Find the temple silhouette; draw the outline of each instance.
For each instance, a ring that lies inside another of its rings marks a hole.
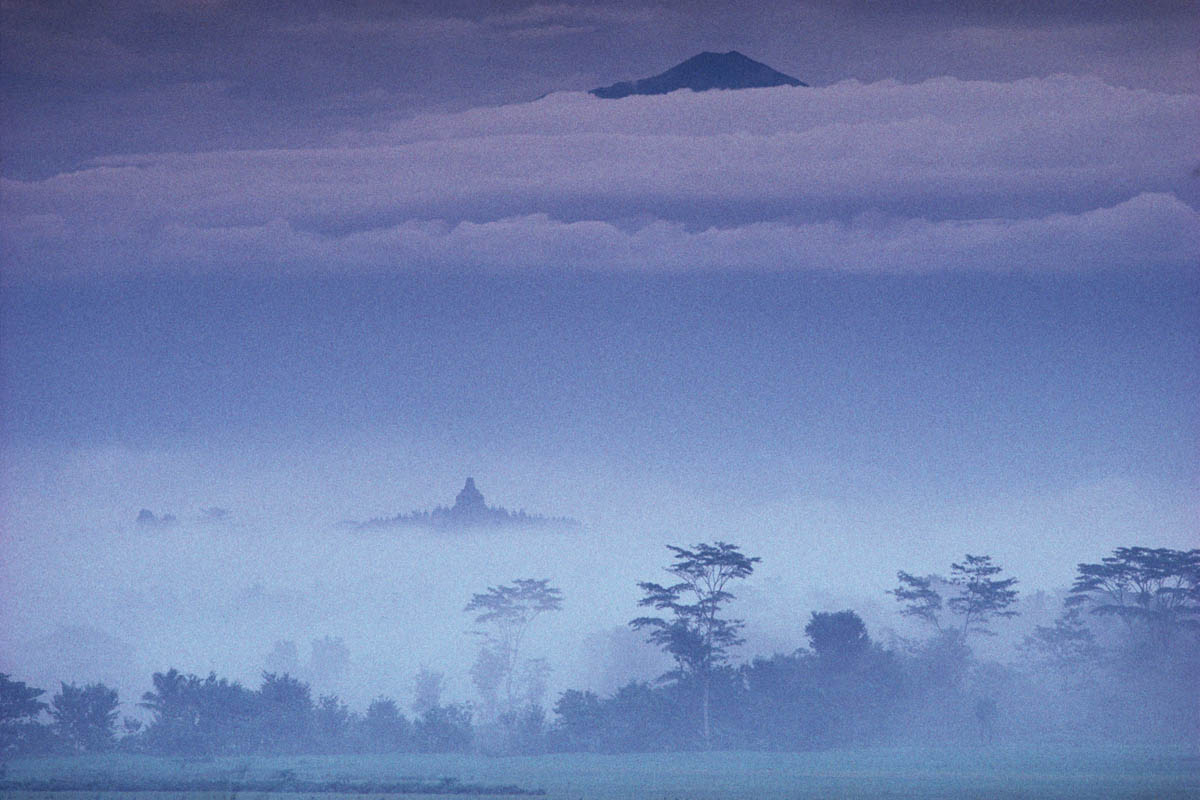
[[[384,518],[375,518],[359,523],[354,526],[363,529],[401,527],[417,527],[441,529],[493,527],[575,527],[579,522],[568,517],[552,517],[529,513],[522,509],[514,512],[499,506],[489,506],[472,477],[467,477],[463,487],[456,496],[453,506],[439,506],[427,511],[418,510]]]

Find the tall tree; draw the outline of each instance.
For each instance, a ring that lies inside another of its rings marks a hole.
[[[847,667],[859,661],[871,649],[871,642],[865,624],[859,615],[850,609],[836,612],[813,612],[809,621],[804,630],[810,641],[812,650],[823,663],[833,668]]]
[[[320,751],[325,753],[344,752],[353,717],[347,705],[336,695],[324,695],[319,698],[313,713],[315,733]]]
[[[474,632],[483,639],[480,656],[472,670],[472,677],[486,702],[499,706],[501,714],[510,714],[516,710],[518,695],[516,684],[523,640],[534,620],[544,612],[560,610],[562,605],[562,592],[551,586],[548,579],[516,579],[509,585],[490,587],[483,593],[474,594],[465,608],[466,612],[475,614],[474,621],[480,628]]]
[[[414,735],[418,749],[422,752],[439,753],[466,752],[471,748],[473,737],[470,706],[464,704],[437,705],[424,713],[414,724]]]
[[[992,619],[1015,617],[1018,612],[1009,608],[1016,601],[1018,593],[1013,587],[1017,582],[1016,578],[996,578],[1002,571],[1001,567],[992,563],[990,556],[973,556],[968,554],[962,563],[952,563],[950,582],[958,588],[958,593],[947,601],[948,609],[961,618],[960,634],[965,638],[971,631],[987,635],[995,634],[988,626]]]
[[[1052,626],[1035,626],[1034,632],[1024,638],[1018,649],[1037,665],[1045,667],[1058,674],[1065,689],[1076,689],[1087,685],[1091,680],[1092,671],[1101,659],[1101,649],[1092,632],[1083,622],[1078,607],[1070,607],[1057,618]]]
[[[638,605],[670,613],[665,617],[642,616],[629,623],[636,630],[648,629],[648,641],[658,646],[674,659],[677,668],[667,675],[681,681],[694,681],[699,688],[701,701],[702,733],[706,746],[711,747],[710,697],[713,671],[726,661],[729,650],[744,642],[739,633],[744,624],[741,620],[721,617],[722,608],[735,597],[726,588],[732,581],[747,578],[761,558],[742,555],[738,546],[719,541],[712,544],[700,543],[689,548],[668,545],[674,557],[673,563],[664,569],[678,581],[667,586],[652,582],[638,583],[644,594]]]
[[[214,756],[223,753],[248,752],[262,746],[261,731],[256,730],[260,709],[259,696],[236,682],[231,682],[212,673],[203,679],[193,674],[184,675],[173,668],[166,673],[155,673],[152,677],[154,691],[144,693],[140,705],[154,712],[154,718],[146,729],[146,742],[152,750],[164,753]]]
[[[96,752],[110,749],[114,743],[118,703],[117,691],[99,683],[88,684],[83,687],[62,683],[60,692],[53,697],[50,711],[54,721],[55,733],[75,752]]]
[[[200,707],[198,702],[199,678],[194,675],[184,675],[172,667],[167,673],[154,673],[152,677],[153,690],[143,694],[140,706],[153,712],[154,718],[146,730],[152,748],[165,753],[177,753],[197,751],[201,748],[200,721]]]
[[[561,693],[553,709],[557,719],[557,730],[569,750],[590,750],[595,747],[604,723],[604,714],[600,699],[594,692],[571,689]]]
[[[951,576],[948,581],[935,576],[919,577],[903,571],[897,573],[899,587],[889,591],[903,606],[900,614],[917,618],[930,624],[940,633],[952,634],[964,640],[972,633],[993,635],[990,625],[993,620],[1015,616],[1018,612],[1009,608],[1015,603],[1018,593],[1014,588],[1017,578],[998,578],[1003,568],[993,563],[990,556],[976,556],[967,554],[962,562],[951,564]],[[955,593],[944,601],[938,585],[952,589]],[[943,623],[943,613],[947,612],[957,619]]]
[[[413,713],[417,718],[441,704],[441,697],[444,687],[444,673],[433,671],[423,666],[414,678],[414,697],[411,707]]]
[[[1119,617],[1130,627],[1140,626],[1147,632],[1152,642],[1161,647],[1166,647],[1180,630],[1200,631],[1200,549],[1184,551],[1162,548],[1122,547],[1096,564],[1079,563],[1077,576],[1066,602],[1069,607],[1087,606],[1093,614]]]
[[[272,753],[293,753],[304,752],[311,745],[313,736],[314,708],[309,685],[292,676],[263,672],[262,683],[257,693],[263,744]]]
[[[46,691],[28,686],[23,682],[11,680],[7,674],[0,673],[0,758],[22,748],[31,730],[39,727],[35,721],[39,714],[49,706],[38,699]]]
[[[412,726],[399,709],[395,701],[387,697],[379,697],[372,701],[363,720],[362,726],[367,740],[367,747],[371,752],[386,753],[402,752],[408,749],[412,735]]]
[[[47,708],[47,704],[38,699],[46,690],[29,687],[24,682],[11,680],[7,674],[0,673],[0,724],[19,721],[30,720],[36,717]]]
[[[312,682],[326,687],[339,685],[350,665],[350,653],[342,638],[325,636],[320,639],[313,639],[311,643],[311,654],[307,674]]]

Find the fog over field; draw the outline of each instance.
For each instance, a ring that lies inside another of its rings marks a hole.
[[[476,725],[511,725],[481,687],[489,642],[477,598],[519,579],[547,580],[562,596],[516,636],[531,676],[503,673],[545,717],[536,745],[476,737],[475,751],[613,750],[616,739],[580,739],[565,714],[621,703],[703,708],[704,732],[660,747],[812,747],[897,741],[947,662],[965,708],[946,736],[1012,734],[1058,712],[1079,730],[1113,730],[1138,708],[1188,708],[1200,609],[1200,176],[1197,17],[1191,3],[770,3],[753,11],[729,2],[290,4],[157,0],[137,3],[9,3],[0,8],[0,98],[0,673],[47,692],[101,682],[119,692],[119,714],[154,726],[167,712],[138,702],[170,668],[259,688],[265,673],[295,677],[361,716],[381,697],[417,719],[419,671],[441,673],[443,707],[474,712]],[[731,542],[756,563],[717,600],[731,639],[693,662],[653,633],[679,632],[650,600],[678,546]],[[738,52],[807,83],[600,99],[588,89],[655,75],[704,50],[718,60]],[[1081,566],[1134,546],[1168,551],[1169,580],[1114,611],[1106,587],[1081,587]],[[988,556],[1019,593],[972,617],[952,602],[966,556]],[[806,625],[838,621],[869,699],[835,703],[846,670]],[[807,729],[765,734],[774,692],[844,712],[804,711]],[[709,692],[748,710],[724,740],[709,731]],[[1198,721],[1182,712],[1138,740],[1186,742]],[[128,750],[177,753],[131,721]],[[941,608],[895,594],[928,578]],[[1137,671],[1165,677],[1104,706]],[[1061,691],[1035,653],[1073,665]],[[1083,617],[1062,616],[1073,586]],[[21,724],[51,717],[33,705]]]
[[[1071,327],[1025,352],[1029,330],[1009,330],[993,306],[985,319],[960,321],[953,344],[914,316],[957,314],[959,298],[930,300],[910,285],[880,299],[870,281],[767,279],[790,290],[861,297],[870,309],[812,308],[813,301],[775,301],[743,282],[527,281],[470,278],[472,288],[384,283],[395,297],[346,298],[346,284],[316,284],[285,292],[279,330],[250,331],[262,297],[236,298],[232,289],[157,289],[154,306],[92,289],[65,302],[85,320],[97,306],[134,322],[92,324],[40,327],[36,301],[5,315],[43,344],[8,361],[41,376],[9,388],[11,403],[40,434],[11,445],[6,475],[4,668],[47,683],[105,679],[136,699],[151,672],[173,667],[256,682],[276,641],[292,640],[305,662],[312,638],[341,637],[350,655],[344,672],[310,678],[362,706],[381,691],[405,698],[421,665],[447,673],[450,694],[471,698],[467,669],[477,648],[464,607],[472,594],[519,577],[547,577],[565,593],[564,610],[540,620],[530,646],[551,659],[553,686],[607,689],[663,671],[663,657],[624,626],[639,613],[637,581],[661,580],[670,545],[727,539],[764,562],[739,591],[735,614],[748,620],[746,658],[802,646],[809,612],[856,608],[877,638],[918,632],[889,595],[897,570],[944,573],[965,552],[987,552],[1021,581],[1023,594],[1065,589],[1079,560],[1094,560],[1132,541],[1185,549],[1193,542],[1196,507],[1189,480],[1187,397],[1194,354],[1185,352],[1193,301],[1166,295],[1131,305],[1094,278],[1087,291],[1021,279],[980,279],[1010,310],[1045,328]],[[469,474],[490,504],[579,520],[577,528],[356,528],[343,524],[451,504]],[[1079,320],[1047,319],[1019,305],[1040,291],[1082,304]],[[1008,646],[1058,612],[1056,606],[999,627]],[[1168,410],[1153,423],[1111,418],[1112,397],[1130,407]],[[591,304],[637,290],[643,294],[610,323]],[[1067,375],[1025,376],[1027,363],[995,364],[1020,352],[1022,359],[1066,365]],[[179,347],[142,343],[137,329],[150,317]],[[884,354],[859,339],[866,327],[907,343]],[[864,348],[853,361],[803,363],[815,353]],[[1106,382],[1107,402],[1078,387],[1080,380]],[[625,339],[648,342],[617,356],[603,349]],[[1059,336],[1094,340],[1085,358]],[[864,327],[824,324],[834,315],[853,315]],[[1157,279],[1106,278],[1107,283],[1156,286]],[[470,322],[465,305],[479,302],[487,321]],[[798,342],[785,339],[793,320],[809,328]],[[208,326],[204,354],[185,342]],[[1128,355],[1144,347],[1162,355],[1138,364]],[[979,379],[995,385],[1000,397],[979,393]],[[973,283],[953,289],[962,297],[981,293]],[[16,291],[44,303],[45,289]],[[864,414],[882,404],[904,414]],[[431,315],[414,326],[415,304]],[[277,423],[258,424],[267,407]]]

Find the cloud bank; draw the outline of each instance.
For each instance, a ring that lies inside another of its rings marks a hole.
[[[826,88],[694,93],[606,101],[576,93],[551,95],[536,102],[414,118],[369,136],[347,133],[335,147],[102,157],[84,169],[39,180],[4,180],[3,253],[8,281],[60,275],[171,270],[280,272],[437,269],[558,270],[822,269],[859,271],[1068,270],[1099,268],[1191,268],[1200,254],[1196,152],[1191,135],[1200,122],[1200,96],[1115,88],[1096,79],[1059,76],[1003,83],[934,79],[917,84],[844,82]]]

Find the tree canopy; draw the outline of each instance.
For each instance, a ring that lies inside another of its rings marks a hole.
[[[11,680],[7,674],[0,673],[0,724],[16,721],[35,718],[39,713],[47,708],[47,704],[37,699],[46,692],[40,689],[27,686],[24,682]]]
[[[862,657],[871,648],[871,641],[864,623],[860,616],[851,609],[835,612],[813,612],[804,630],[813,651],[818,657],[833,665],[848,665]]]
[[[471,670],[472,679],[491,715],[513,715],[520,693],[516,684],[518,677],[525,677],[527,684],[535,685],[543,672],[537,663],[527,664],[525,670],[518,670],[522,642],[532,622],[544,612],[559,610],[562,606],[562,592],[551,586],[548,579],[516,579],[509,585],[489,587],[486,592],[474,594],[465,608],[466,612],[475,614],[474,622],[482,627],[474,632],[484,640],[479,655]],[[526,699],[537,692],[525,691]]]
[[[989,624],[995,619],[1015,616],[1017,612],[1009,607],[1017,600],[1016,578],[996,578],[1002,571],[1001,567],[993,563],[989,555],[978,556],[967,554],[961,563],[951,563],[951,577],[947,580],[936,576],[918,577],[903,571],[897,573],[899,587],[889,591],[903,605],[900,614],[924,620],[940,632],[955,634],[965,639],[971,633],[994,635]],[[954,589],[955,593],[945,601],[937,587],[939,583]],[[946,611],[957,618],[956,622],[943,625],[942,615]]]
[[[638,605],[670,613],[669,617],[642,616],[630,621],[635,630],[649,629],[647,640],[658,646],[674,659],[677,668],[669,676],[682,680],[695,679],[701,684],[702,694],[703,732],[706,743],[711,741],[709,710],[710,679],[714,668],[725,662],[730,649],[744,642],[739,633],[744,625],[743,620],[723,618],[720,614],[722,607],[735,598],[726,588],[731,581],[748,577],[761,558],[744,556],[736,545],[719,541],[712,544],[700,543],[690,548],[667,546],[674,555],[674,562],[664,569],[678,581],[666,586],[652,582],[638,583],[644,594]]]
[[[1128,624],[1144,626],[1154,641],[1161,645],[1167,644],[1179,630],[1200,631],[1200,549],[1184,551],[1164,548],[1120,547],[1097,563],[1080,563],[1067,603],[1074,607],[1086,606],[1092,614],[1116,616]]]
[[[80,687],[73,684],[62,683],[60,692],[53,697],[50,710],[56,732],[67,745],[77,752],[108,750],[115,742],[115,728],[117,716],[118,698],[117,691],[97,682]]]

